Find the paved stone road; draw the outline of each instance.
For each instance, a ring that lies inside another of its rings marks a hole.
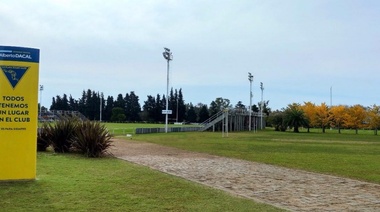
[[[116,157],[149,167],[169,174],[174,175],[196,182],[261,202],[267,203],[282,208],[293,211],[380,211],[380,185],[344,178],[291,169],[258,163],[185,151],[169,147],[165,147],[153,144],[121,140],[115,140],[114,145],[111,151]]]

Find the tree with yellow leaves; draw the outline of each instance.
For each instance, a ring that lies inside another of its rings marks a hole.
[[[332,127],[334,127],[338,128],[338,132],[340,135],[341,131],[341,127],[343,126],[344,122],[345,114],[347,113],[347,109],[346,107],[342,105],[337,105],[339,106],[332,106],[330,110],[330,123]]]
[[[308,121],[308,127],[307,125],[308,132],[310,132],[310,128],[313,127],[315,127],[317,123],[316,120],[316,107],[314,103],[308,102],[304,102],[304,106],[303,104],[301,107],[304,112],[304,114]]]
[[[367,116],[367,113],[364,107],[360,105],[356,105],[349,107],[347,113],[345,113],[345,117],[344,126],[347,128],[355,129],[355,133],[358,134],[358,129],[362,128],[365,126],[364,122]]]
[[[326,128],[329,124],[329,109],[325,102],[320,104],[322,105],[316,106],[316,125],[322,128],[322,132],[325,133],[325,130]]]

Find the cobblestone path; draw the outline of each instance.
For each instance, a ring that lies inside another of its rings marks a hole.
[[[114,145],[110,151],[117,157],[138,164],[144,165],[163,172],[219,189],[257,201],[269,204],[292,211],[380,211],[380,185],[344,178],[308,172],[241,160],[215,156],[206,154],[185,151],[174,148],[147,143],[119,140],[115,140]]]

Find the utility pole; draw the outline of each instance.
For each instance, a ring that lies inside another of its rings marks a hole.
[[[248,79],[250,83],[250,99],[249,114],[249,131],[251,131],[252,126],[251,128],[252,117],[251,119],[252,113],[252,96],[253,98],[252,89],[253,76],[249,71],[248,74]]]

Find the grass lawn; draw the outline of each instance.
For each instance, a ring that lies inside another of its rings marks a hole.
[[[373,131],[359,131],[358,135],[354,134],[354,130],[350,131],[344,131],[340,134],[333,130],[328,129],[325,134],[318,132],[314,132],[308,133],[276,132],[272,130],[260,131],[256,133],[250,132],[243,132],[229,133],[229,137],[222,138],[222,132],[198,132],[136,135],[133,139],[144,141],[175,147],[192,151],[208,153],[216,155],[242,159],[293,168],[363,180],[380,184],[380,136],[373,135]]]
[[[38,153],[37,164],[37,180],[26,182],[0,182],[0,211],[129,211],[281,211],[278,209],[267,205],[256,203],[252,201],[232,196],[220,191],[200,185],[144,167],[139,166],[114,158],[89,159],[76,154],[56,154],[49,152],[45,153]]]
[[[159,124],[139,123],[105,123],[108,129],[112,134],[117,136],[118,135],[135,134],[135,129],[138,128],[165,128],[165,124]],[[182,125],[168,124],[168,127],[196,127],[199,125]]]

